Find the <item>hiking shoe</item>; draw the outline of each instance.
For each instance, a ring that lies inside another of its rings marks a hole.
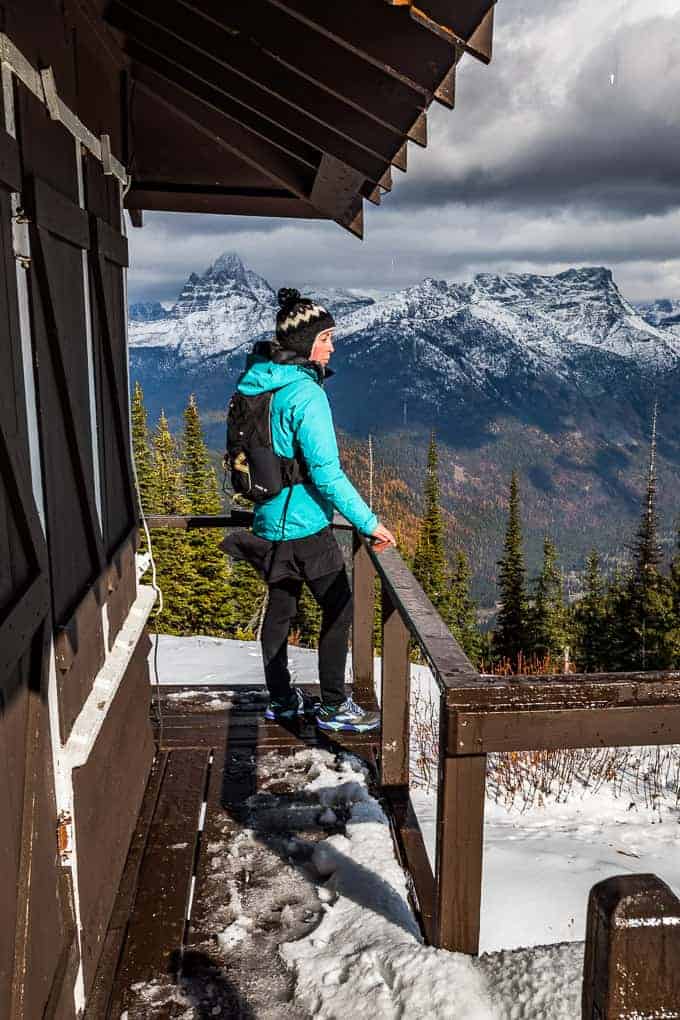
[[[265,711],[265,719],[272,721],[282,719],[294,719],[305,715],[314,716],[320,705],[320,698],[307,695],[295,687],[291,691],[287,699],[271,699]]]
[[[327,706],[322,704],[317,711],[316,716],[317,725],[321,730],[360,732],[369,731],[380,727],[380,713],[366,711],[349,697],[338,706]]]

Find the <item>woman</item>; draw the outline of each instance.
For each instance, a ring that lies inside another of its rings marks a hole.
[[[379,726],[379,713],[365,711],[345,694],[344,681],[351,612],[351,592],[341,552],[331,527],[335,509],[342,514],[364,535],[371,536],[378,551],[396,543],[393,534],[379,522],[341,469],[330,407],[323,385],[332,351],[334,319],[326,309],[292,289],[279,290],[275,340],[256,344],[236,388],[247,396],[273,391],[270,408],[271,439],[274,453],[283,458],[297,455],[304,465],[307,480],[283,488],[279,494],[254,507],[253,534],[268,542],[265,572],[269,593],[261,634],[265,677],[270,696],[267,719],[292,718],[314,710],[320,729],[363,731]],[[312,705],[291,682],[287,659],[287,645],[291,622],[296,614],[304,580],[323,611],[318,651],[321,703]]]

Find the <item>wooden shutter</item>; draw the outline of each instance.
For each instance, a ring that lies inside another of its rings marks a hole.
[[[105,657],[101,609],[102,592],[99,584],[106,562],[94,490],[85,296],[82,252],[90,247],[88,215],[70,199],[35,175],[27,188],[32,221],[31,234],[32,269],[31,280],[32,323],[37,364],[37,393],[45,495],[45,507],[57,660],[61,737],[65,742]]]
[[[47,692],[51,624],[47,551],[33,495],[31,479],[25,393],[12,232],[11,192],[20,190],[20,162],[16,141],[0,130],[0,678],[0,919],[0,1010],[14,1016],[42,1016],[51,998],[55,1001],[59,979],[77,962],[75,932],[62,918],[70,916],[56,855],[56,813],[52,774]]]
[[[130,452],[128,382],[123,273],[128,264],[127,239],[100,216],[90,214],[91,243],[89,256],[92,324],[97,402],[98,446],[102,487],[102,519],[105,556],[112,565],[108,575],[109,643],[113,642],[136,596],[136,580],[134,554],[137,530],[137,512]]]

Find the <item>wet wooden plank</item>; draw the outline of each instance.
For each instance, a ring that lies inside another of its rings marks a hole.
[[[162,687],[160,705],[163,718],[162,747],[166,749],[186,747],[222,749],[226,746],[237,748],[250,746],[253,750],[302,749],[312,746],[336,750],[349,750],[372,762],[379,739],[378,733],[324,733],[318,730],[311,719],[285,723],[265,721],[263,717],[266,702],[262,699],[239,701],[248,690],[238,690],[232,706],[224,709],[206,710],[201,705],[201,696],[222,697],[233,688],[205,686],[200,688],[176,685]],[[196,692],[197,699],[173,699],[171,695]],[[301,689],[311,693],[319,688],[301,685]],[[378,708],[374,700],[368,700],[367,708]]]
[[[111,1016],[119,1016],[125,1007],[126,991],[132,984],[175,973],[182,944],[193,869],[197,830],[204,795],[209,753],[207,749],[193,750],[174,750],[170,752],[160,793],[155,809],[139,874],[138,890],[130,920],[127,938],[111,1001]]]
[[[206,851],[208,845],[232,840],[245,824],[247,812],[247,799],[257,791],[257,774],[253,759],[252,749],[248,748],[238,750],[228,749],[215,752],[206,798],[207,804],[203,830],[201,834],[201,851],[197,863],[194,899],[188,944],[195,947],[206,939],[206,934],[210,929],[211,907],[207,893],[210,887],[211,869],[211,857]]]
[[[290,749],[301,750],[310,747],[319,747],[331,750],[347,750],[371,759],[379,738],[376,734],[358,734],[342,733],[326,734],[319,732],[313,724],[295,730],[261,722],[255,726],[192,726],[189,721],[182,721],[163,724],[162,749],[183,748],[222,748],[227,742],[232,748],[250,747],[260,750]]]

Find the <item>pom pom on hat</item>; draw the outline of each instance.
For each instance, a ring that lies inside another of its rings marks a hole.
[[[329,311],[309,298],[302,297],[296,288],[282,288],[278,291],[277,298],[280,307],[276,317],[276,339],[280,347],[293,351],[309,359],[315,339],[319,332],[332,328],[335,324],[335,320]]]
[[[300,300],[301,296],[299,291],[294,288],[287,288],[283,287],[278,290],[277,299],[279,306],[283,309],[294,304]]]

